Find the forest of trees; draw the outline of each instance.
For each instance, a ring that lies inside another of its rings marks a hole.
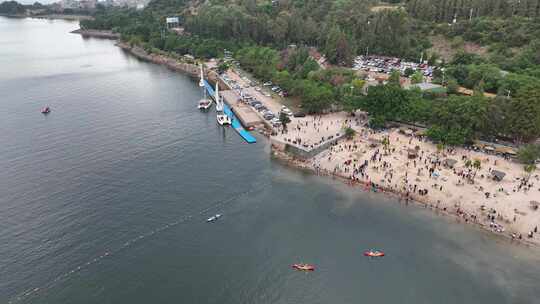
[[[452,22],[454,18],[461,20],[487,16],[494,17],[502,17],[506,18],[515,16],[530,17],[540,17],[540,0],[445,0],[407,0],[406,3],[407,10],[413,17],[428,21],[439,22]]]
[[[23,5],[15,1],[7,1],[0,3],[0,14],[11,15],[17,15],[24,14],[26,11],[26,7]]]

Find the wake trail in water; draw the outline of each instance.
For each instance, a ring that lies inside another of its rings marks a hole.
[[[68,280],[77,273],[99,262],[105,258],[113,256],[139,242],[154,235],[186,222],[198,216],[202,216],[212,210],[224,207],[227,204],[248,194],[253,193],[265,188],[271,183],[264,183],[248,190],[234,194],[224,200],[213,201],[210,206],[194,213],[188,214],[180,217],[176,220],[165,224],[146,233],[140,235],[127,241],[117,248],[112,250],[106,250],[101,254],[86,262],[58,276],[51,281],[41,286],[28,289],[9,300],[7,304],[12,304],[21,302],[38,293],[51,289],[60,283]]]

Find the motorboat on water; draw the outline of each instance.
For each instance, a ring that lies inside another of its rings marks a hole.
[[[313,265],[301,263],[297,263],[292,265],[292,268],[299,271],[313,271],[315,270],[315,266]]]
[[[369,250],[364,252],[364,256],[371,257],[383,257],[385,255],[384,252],[377,250]]]
[[[197,107],[201,110],[208,110],[212,105],[212,100],[208,98],[207,98],[205,85],[204,82],[204,77],[202,63],[200,66],[200,76],[199,87],[201,87],[203,91],[203,97],[199,102]]]
[[[207,219],[207,222],[214,222],[218,220],[222,215],[221,214],[217,214],[213,216],[212,216]]]
[[[49,106],[47,106],[43,108],[42,107],[41,112],[43,114],[47,114],[51,112],[51,110]]]
[[[218,124],[223,125],[231,125],[232,123],[231,118],[223,112],[224,108],[223,102],[219,94],[219,87],[218,83],[216,83],[215,94],[214,98],[216,102],[216,117]]]

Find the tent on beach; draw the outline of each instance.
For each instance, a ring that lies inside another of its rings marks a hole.
[[[372,137],[371,137],[367,139],[369,146],[373,148],[379,146],[382,142],[382,141],[376,138]]]
[[[502,181],[502,180],[505,176],[507,174],[501,171],[496,170],[492,170],[491,173],[493,180],[498,181]]]
[[[458,161],[454,159],[448,158],[446,159],[445,159],[443,163],[446,167],[450,168],[454,168],[454,167],[457,163]]]
[[[409,159],[413,159],[417,157],[418,156],[418,152],[417,150],[413,148],[409,148],[407,151],[408,157]]]

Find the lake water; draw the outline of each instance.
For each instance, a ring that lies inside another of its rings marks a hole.
[[[202,93],[194,80],[129,56],[108,40],[86,39],[68,32],[79,27],[74,22],[0,18],[0,268],[0,303],[218,303],[222,304],[255,303],[539,303],[540,262],[538,251],[514,246],[473,227],[459,225],[422,208],[400,205],[395,199],[348,188],[340,182],[291,170],[270,159],[267,141],[259,136],[257,144],[247,145],[232,129],[217,127],[213,113],[200,113],[195,106]],[[293,271],[289,265],[299,262],[314,263],[318,270],[308,274]],[[388,255],[380,260],[362,257],[362,251],[371,248],[383,249]],[[217,223],[207,224],[204,219],[218,212],[224,215]],[[53,111],[45,117],[39,109],[50,105]]]

